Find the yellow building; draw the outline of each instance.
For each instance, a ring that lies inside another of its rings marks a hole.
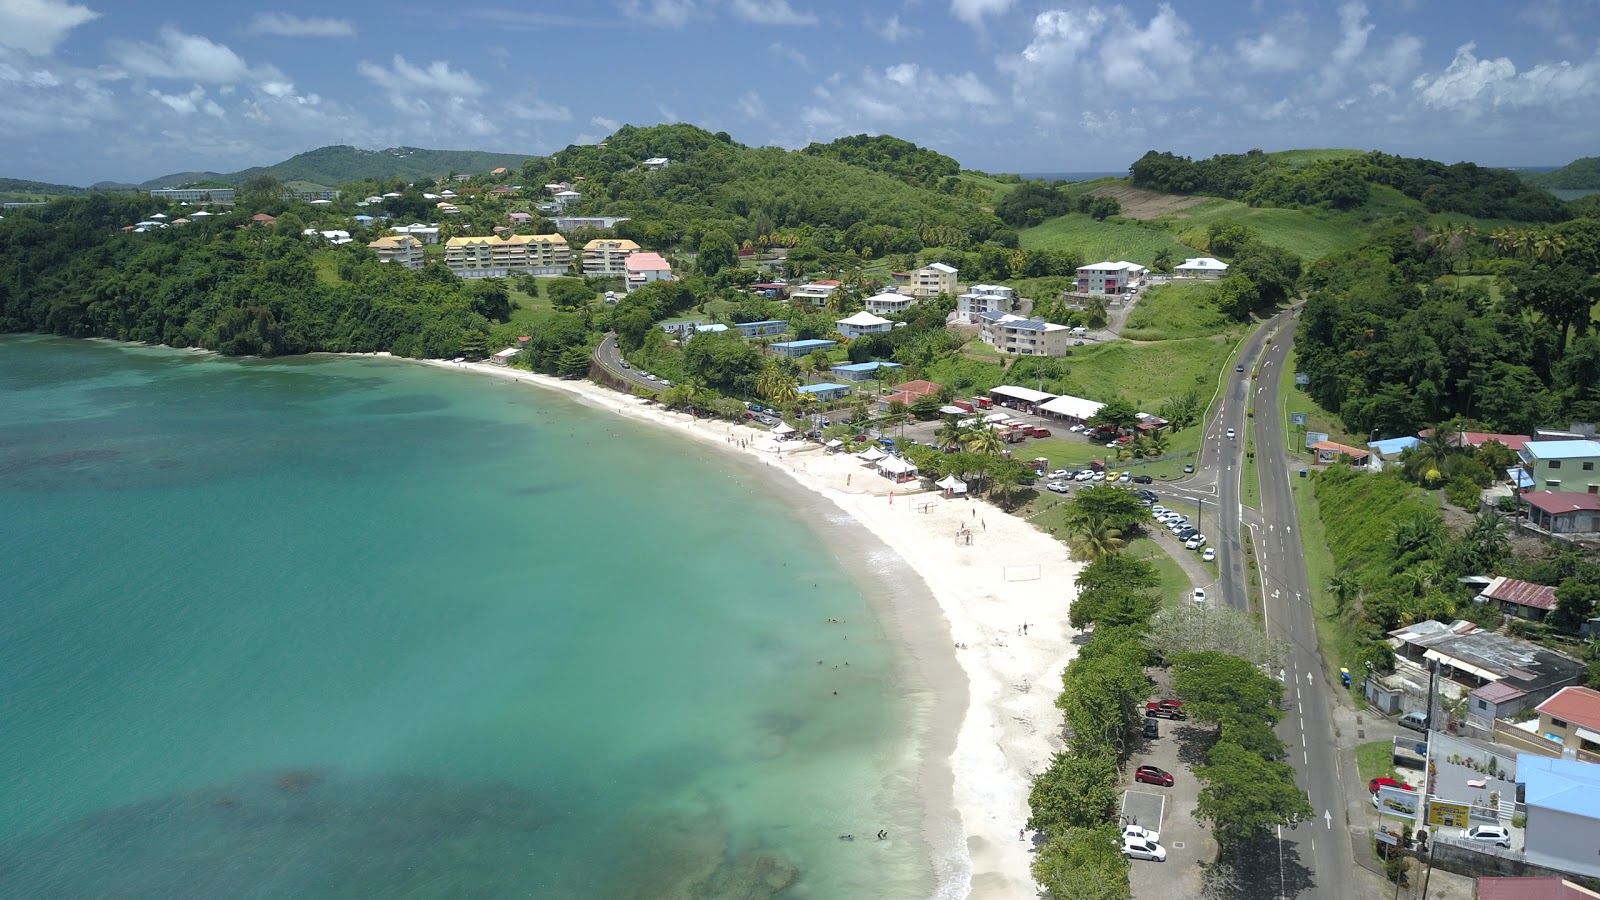
[[[424,266],[424,246],[422,241],[408,235],[384,237],[369,243],[369,247],[375,251],[380,261],[397,263],[411,271],[420,271]]]
[[[587,243],[583,250],[582,269],[585,277],[625,277],[627,273],[626,260],[629,255],[640,251],[640,247],[636,242],[625,239],[595,239]]]
[[[566,273],[571,263],[571,250],[565,239],[558,234],[545,235],[511,235],[504,237],[455,237],[446,242],[445,262],[453,273],[462,278],[505,277],[515,274],[538,275],[560,275]]]

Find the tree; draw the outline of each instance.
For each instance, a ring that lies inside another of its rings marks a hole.
[[[934,443],[941,449],[946,449],[963,446],[966,431],[961,427],[959,418],[955,416],[947,416],[934,435]]]
[[[1152,260],[1152,266],[1153,270],[1159,273],[1170,273],[1173,268],[1172,255],[1169,249],[1161,248],[1154,256]]]
[[[1218,605],[1199,607],[1186,603],[1181,606],[1162,609],[1151,618],[1146,642],[1150,648],[1167,659],[1177,659],[1190,652],[1213,651],[1245,660],[1250,664],[1276,672],[1283,664],[1288,649],[1283,643],[1269,638],[1261,629],[1250,614]]]
[[[1072,828],[1089,828],[1105,824],[1115,813],[1120,797],[1119,775],[1115,755],[1102,750],[1092,752],[1056,753],[1047,768],[1034,777],[1030,790],[1028,829],[1053,834]]]
[[[991,456],[998,456],[1005,448],[1005,442],[999,431],[990,425],[985,424],[967,430],[963,443],[964,448],[970,452]]]
[[[1246,660],[1214,651],[1202,651],[1177,657],[1175,661],[1174,690],[1186,702],[1186,710],[1194,719],[1219,725],[1233,720],[1277,722],[1284,715],[1278,706],[1283,694],[1283,685],[1274,678],[1263,674]]]
[[[1120,835],[1113,825],[1101,825],[1095,828],[1075,828],[1053,833],[1031,863],[1032,874],[1054,900],[1122,900],[1130,896],[1129,861],[1120,854]]]
[[[733,241],[725,231],[713,230],[708,232],[700,239],[696,260],[696,269],[701,275],[713,276],[726,269],[735,269],[738,265],[737,248]]]
[[[1590,618],[1594,617],[1596,609],[1600,606],[1600,581],[1576,577],[1565,579],[1556,589],[1556,608],[1552,617],[1556,623],[1568,628],[1575,629],[1584,624]]]
[[[1211,748],[1208,765],[1199,768],[1196,774],[1206,784],[1200,792],[1194,813],[1195,817],[1210,822],[1220,845],[1235,847],[1249,839],[1267,834],[1276,826],[1292,826],[1311,817],[1314,813],[1304,793],[1294,782],[1293,769],[1284,763],[1267,760],[1234,742],[1224,741]]]
[[[1070,512],[1063,526],[1071,552],[1077,557],[1092,561],[1117,553],[1127,544],[1122,532],[1102,515],[1079,511],[1074,514]]]
[[[544,280],[546,296],[556,310],[574,310],[588,306],[598,296],[582,279],[561,277]]]
[[[1011,492],[1025,480],[1032,470],[1019,461],[1012,459],[996,460],[991,466],[989,472],[992,488],[1000,494],[1002,508],[1010,508]]]
[[[1109,484],[1095,484],[1082,489],[1075,496],[1067,516],[1069,521],[1078,517],[1091,517],[1104,520],[1113,527],[1122,530],[1127,530],[1149,521],[1149,510],[1140,504],[1138,496],[1129,491]]]
[[[1203,406],[1203,397],[1198,388],[1191,388],[1183,394],[1166,402],[1160,409],[1160,416],[1167,421],[1172,431],[1180,431],[1196,423],[1199,419]]]
[[[1348,565],[1346,567],[1331,575],[1326,586],[1327,591],[1334,596],[1336,614],[1343,614],[1348,607],[1349,599],[1360,591],[1360,582]]]
[[[1242,274],[1234,274],[1223,280],[1215,296],[1214,301],[1219,311],[1233,319],[1240,321],[1248,321],[1253,312],[1262,305],[1262,297],[1255,283],[1248,277]]]
[[[1115,427],[1120,429],[1131,428],[1137,423],[1138,410],[1133,404],[1121,398],[1112,398],[1104,403],[1099,411],[1087,421],[1090,425]]]
[[[938,397],[933,394],[924,394],[919,396],[910,404],[910,411],[918,420],[927,421],[937,418],[942,405]]]
[[[1477,571],[1492,571],[1498,568],[1510,551],[1510,527],[1503,516],[1493,511],[1484,511],[1477,514],[1463,536],[1468,546],[1468,559]]]

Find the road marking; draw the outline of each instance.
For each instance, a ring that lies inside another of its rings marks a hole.
[[[1331,810],[1325,810],[1325,821],[1329,830],[1331,830],[1331,823],[1332,819],[1331,814]]]
[[[1308,752],[1303,751],[1303,758],[1304,762],[1307,767],[1309,766],[1309,761]]]
[[[1303,749],[1308,747],[1307,741],[1305,736],[1306,735],[1302,734],[1302,743]],[[1302,727],[1303,729],[1303,722]]]
[[[1278,589],[1274,589],[1272,595],[1272,599],[1276,600],[1280,598],[1280,592]]]
[[[1296,693],[1297,701],[1301,699],[1301,693],[1299,688],[1297,686]]]
[[[1303,704],[1297,701],[1297,711],[1301,716],[1303,722]]]
[[[1308,671],[1306,674],[1308,684],[1311,684],[1313,680],[1312,673]]]

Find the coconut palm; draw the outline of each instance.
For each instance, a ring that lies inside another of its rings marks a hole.
[[[962,443],[965,449],[970,452],[990,456],[997,456],[1005,450],[1005,441],[998,431],[991,426],[987,425],[968,429]]]
[[[1470,548],[1470,558],[1479,569],[1485,571],[1494,569],[1510,551],[1510,528],[1504,516],[1495,511],[1484,511],[1477,515],[1464,533],[1464,538]]]
[[[784,405],[795,402],[800,396],[797,380],[774,367],[773,378],[767,379],[765,388],[761,387],[758,378],[758,389],[769,402],[779,405]],[[767,375],[764,371],[763,378]]]
[[[1359,592],[1360,585],[1358,580],[1349,568],[1344,568],[1330,577],[1327,584],[1327,590],[1334,595],[1336,613],[1341,614],[1345,611],[1351,597]]]
[[[1408,517],[1401,519],[1392,524],[1390,536],[1398,559],[1413,553],[1437,547],[1443,535],[1442,521],[1435,515],[1424,512],[1418,512]]]
[[[1075,502],[1064,521],[1064,529],[1070,551],[1079,558],[1092,561],[1116,554],[1125,546],[1126,542],[1120,530],[1111,526],[1104,516],[1095,511],[1081,509]]]
[[[1436,485],[1444,479],[1449,459],[1460,452],[1458,432],[1444,425],[1439,425],[1416,445],[1404,452],[1403,457],[1404,470],[1420,483],[1429,486]]]
[[[942,449],[962,446],[965,442],[965,430],[960,426],[958,416],[947,416],[937,431],[934,436],[934,444]]]

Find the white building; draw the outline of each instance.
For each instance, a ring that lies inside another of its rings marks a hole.
[[[641,164],[645,169],[652,171],[663,169],[669,166],[670,162],[669,158],[663,157],[652,157],[644,160]]]
[[[840,320],[836,320],[837,332],[847,339],[859,337],[863,335],[886,333],[893,329],[893,323],[889,320],[864,311]]]
[[[841,284],[838,280],[827,279],[812,282],[789,291],[789,300],[794,303],[815,306],[821,306],[825,304],[834,292],[840,288]]]
[[[956,268],[943,263],[933,263],[913,273],[912,286],[913,297],[930,297],[945,294],[956,294],[956,279],[958,272]]]
[[[894,314],[900,314],[905,312],[916,302],[915,298],[897,293],[887,292],[878,294],[868,298],[864,302],[866,311],[877,315]]]
[[[1174,267],[1174,275],[1203,278],[1221,278],[1225,276],[1229,268],[1227,264],[1213,258],[1203,257],[1187,259],[1182,265]]]
[[[1517,781],[1525,786],[1526,811],[1524,855],[1529,863],[1555,870],[1591,877],[1600,877],[1600,863],[1594,848],[1600,844],[1600,764],[1564,759],[1555,759],[1523,753],[1516,756]]]
[[[437,224],[426,225],[419,223],[403,226],[394,226],[390,228],[390,232],[401,235],[408,235],[416,238],[425,244],[437,244],[440,239],[440,230]]]
[[[980,338],[1000,352],[1009,354],[1058,357],[1066,354],[1070,329],[1066,326],[1007,313],[987,313],[979,317]]]
[[[1145,267],[1126,261],[1109,262],[1109,261],[1078,268],[1076,275],[1076,292],[1086,294],[1121,294],[1140,284],[1147,271]]]
[[[971,287],[967,293],[961,294],[958,298],[958,314],[962,320],[970,324],[976,324],[983,313],[1009,313],[1015,306],[1015,290],[1009,287],[997,285],[979,284]]]
[[[660,254],[649,252],[637,252],[627,256],[624,262],[626,273],[626,291],[631,292],[650,283],[671,280],[672,276],[670,265]]]
[[[577,205],[582,201],[582,194],[578,192],[570,190],[563,190],[554,195],[555,202],[564,210]]]

